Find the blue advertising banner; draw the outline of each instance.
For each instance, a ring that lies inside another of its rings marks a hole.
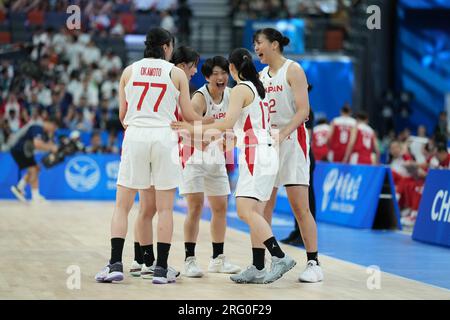
[[[418,214],[412,237],[415,240],[441,245],[450,247],[450,170],[430,170],[427,176],[423,193],[419,208]]]
[[[6,153],[0,152],[0,199],[15,199],[14,195],[11,193],[10,188],[13,185],[17,184],[19,180],[19,174],[18,167],[14,161],[10,153]]]
[[[269,28],[273,28],[281,32],[282,34],[290,39],[289,45],[284,48],[284,54],[303,54],[305,50],[304,41],[304,31],[305,25],[304,20],[297,18],[291,18],[293,19],[269,20],[247,20],[245,29],[244,33],[243,46],[252,52],[253,52],[253,36],[256,31],[260,29]]]
[[[70,157],[67,157],[64,162],[48,169],[41,165],[40,182],[40,191],[42,195],[48,199],[55,200],[115,200],[117,175],[119,167],[120,157],[117,155],[90,155],[81,154]],[[1,170],[0,179],[0,198],[13,199],[14,197],[10,190],[11,185],[16,184],[18,180],[19,174],[18,168],[9,153],[0,153],[0,163],[5,170]],[[41,158],[42,155],[36,158]]]
[[[388,168],[381,166],[349,165],[345,164],[325,163],[318,162],[314,173],[315,185],[315,193],[317,206],[316,213],[317,220],[357,228],[372,228],[376,213],[383,184]]]

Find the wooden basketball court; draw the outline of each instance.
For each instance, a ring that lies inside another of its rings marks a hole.
[[[110,202],[51,202],[39,205],[22,204],[16,201],[0,201],[0,299],[201,299],[254,299],[258,300],[291,299],[450,299],[450,291],[385,273],[381,274],[380,289],[368,289],[367,282],[370,276],[366,268],[322,255],[320,259],[324,269],[325,282],[317,284],[303,284],[296,280],[305,265],[305,254],[303,250],[288,245],[282,248],[298,261],[297,266],[280,280],[268,285],[241,285],[231,282],[228,275],[208,274],[199,279],[180,277],[175,284],[157,286],[146,280],[129,276],[127,272],[133,258],[133,224],[137,213],[136,204],[130,214],[129,232],[124,251],[125,281],[115,284],[103,284],[94,282],[94,275],[108,262],[110,251],[110,222],[114,204]],[[224,253],[234,262],[244,268],[251,262],[251,254],[249,234],[228,228]],[[184,214],[174,214],[174,233],[169,264],[183,272],[184,248],[182,235]],[[211,251],[209,222],[202,220],[196,254],[201,267],[206,271]],[[78,267],[81,272],[79,289],[70,289]]]

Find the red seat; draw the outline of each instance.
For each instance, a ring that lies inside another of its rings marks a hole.
[[[343,47],[344,34],[343,30],[339,29],[330,29],[332,30],[327,30],[325,34],[325,49],[329,51],[337,51],[342,49]]]
[[[135,29],[135,18],[134,14],[128,13],[121,13],[119,17],[119,20],[122,25],[123,26],[126,33],[133,33]]]
[[[43,25],[44,23],[44,12],[42,11],[37,10],[33,10],[28,13],[27,18],[30,25],[39,26]]]
[[[1,31],[0,34],[0,44],[7,44],[11,43],[11,33],[9,32]]]
[[[1,9],[0,12],[0,24],[4,22],[5,22],[6,18],[6,16],[5,11],[4,13]]]

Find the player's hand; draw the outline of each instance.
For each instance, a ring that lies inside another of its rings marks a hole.
[[[215,119],[214,118],[210,116],[207,116],[203,118],[202,123],[203,124],[210,124],[214,123]]]
[[[189,132],[192,136],[194,132],[194,126],[186,122],[178,121],[176,122],[172,122],[171,125],[170,125],[173,130],[180,131],[184,131],[182,130]]]
[[[272,134],[271,135],[274,142],[275,146],[278,146],[286,139],[287,135],[286,135],[281,131],[275,130],[277,131],[272,132]]]

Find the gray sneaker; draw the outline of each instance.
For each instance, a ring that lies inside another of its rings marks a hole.
[[[284,256],[286,257],[280,258],[273,256],[272,258],[271,269],[266,275],[264,279],[264,283],[266,284],[271,283],[277,280],[283,276],[284,274],[290,270],[296,265],[296,261],[287,255]]]
[[[165,284],[172,283],[176,282],[176,275],[173,273],[159,266],[155,266],[154,270],[152,283],[155,284]]]
[[[253,265],[251,265],[241,272],[237,274],[231,275],[230,278],[233,281],[237,283],[242,283],[263,284],[266,274],[266,269],[259,270]]]
[[[124,279],[123,270],[123,266],[121,262],[117,262],[113,264],[110,264],[105,267],[99,272],[96,274],[95,279],[97,282],[101,282],[108,283],[115,281],[121,281]]]
[[[153,266],[147,267],[144,262],[141,269],[140,276],[144,279],[153,279],[153,276],[156,265],[156,259],[152,265]],[[174,268],[169,266],[168,269],[168,271],[172,277],[173,274],[173,277],[179,277],[180,273],[180,272],[175,269]]]

